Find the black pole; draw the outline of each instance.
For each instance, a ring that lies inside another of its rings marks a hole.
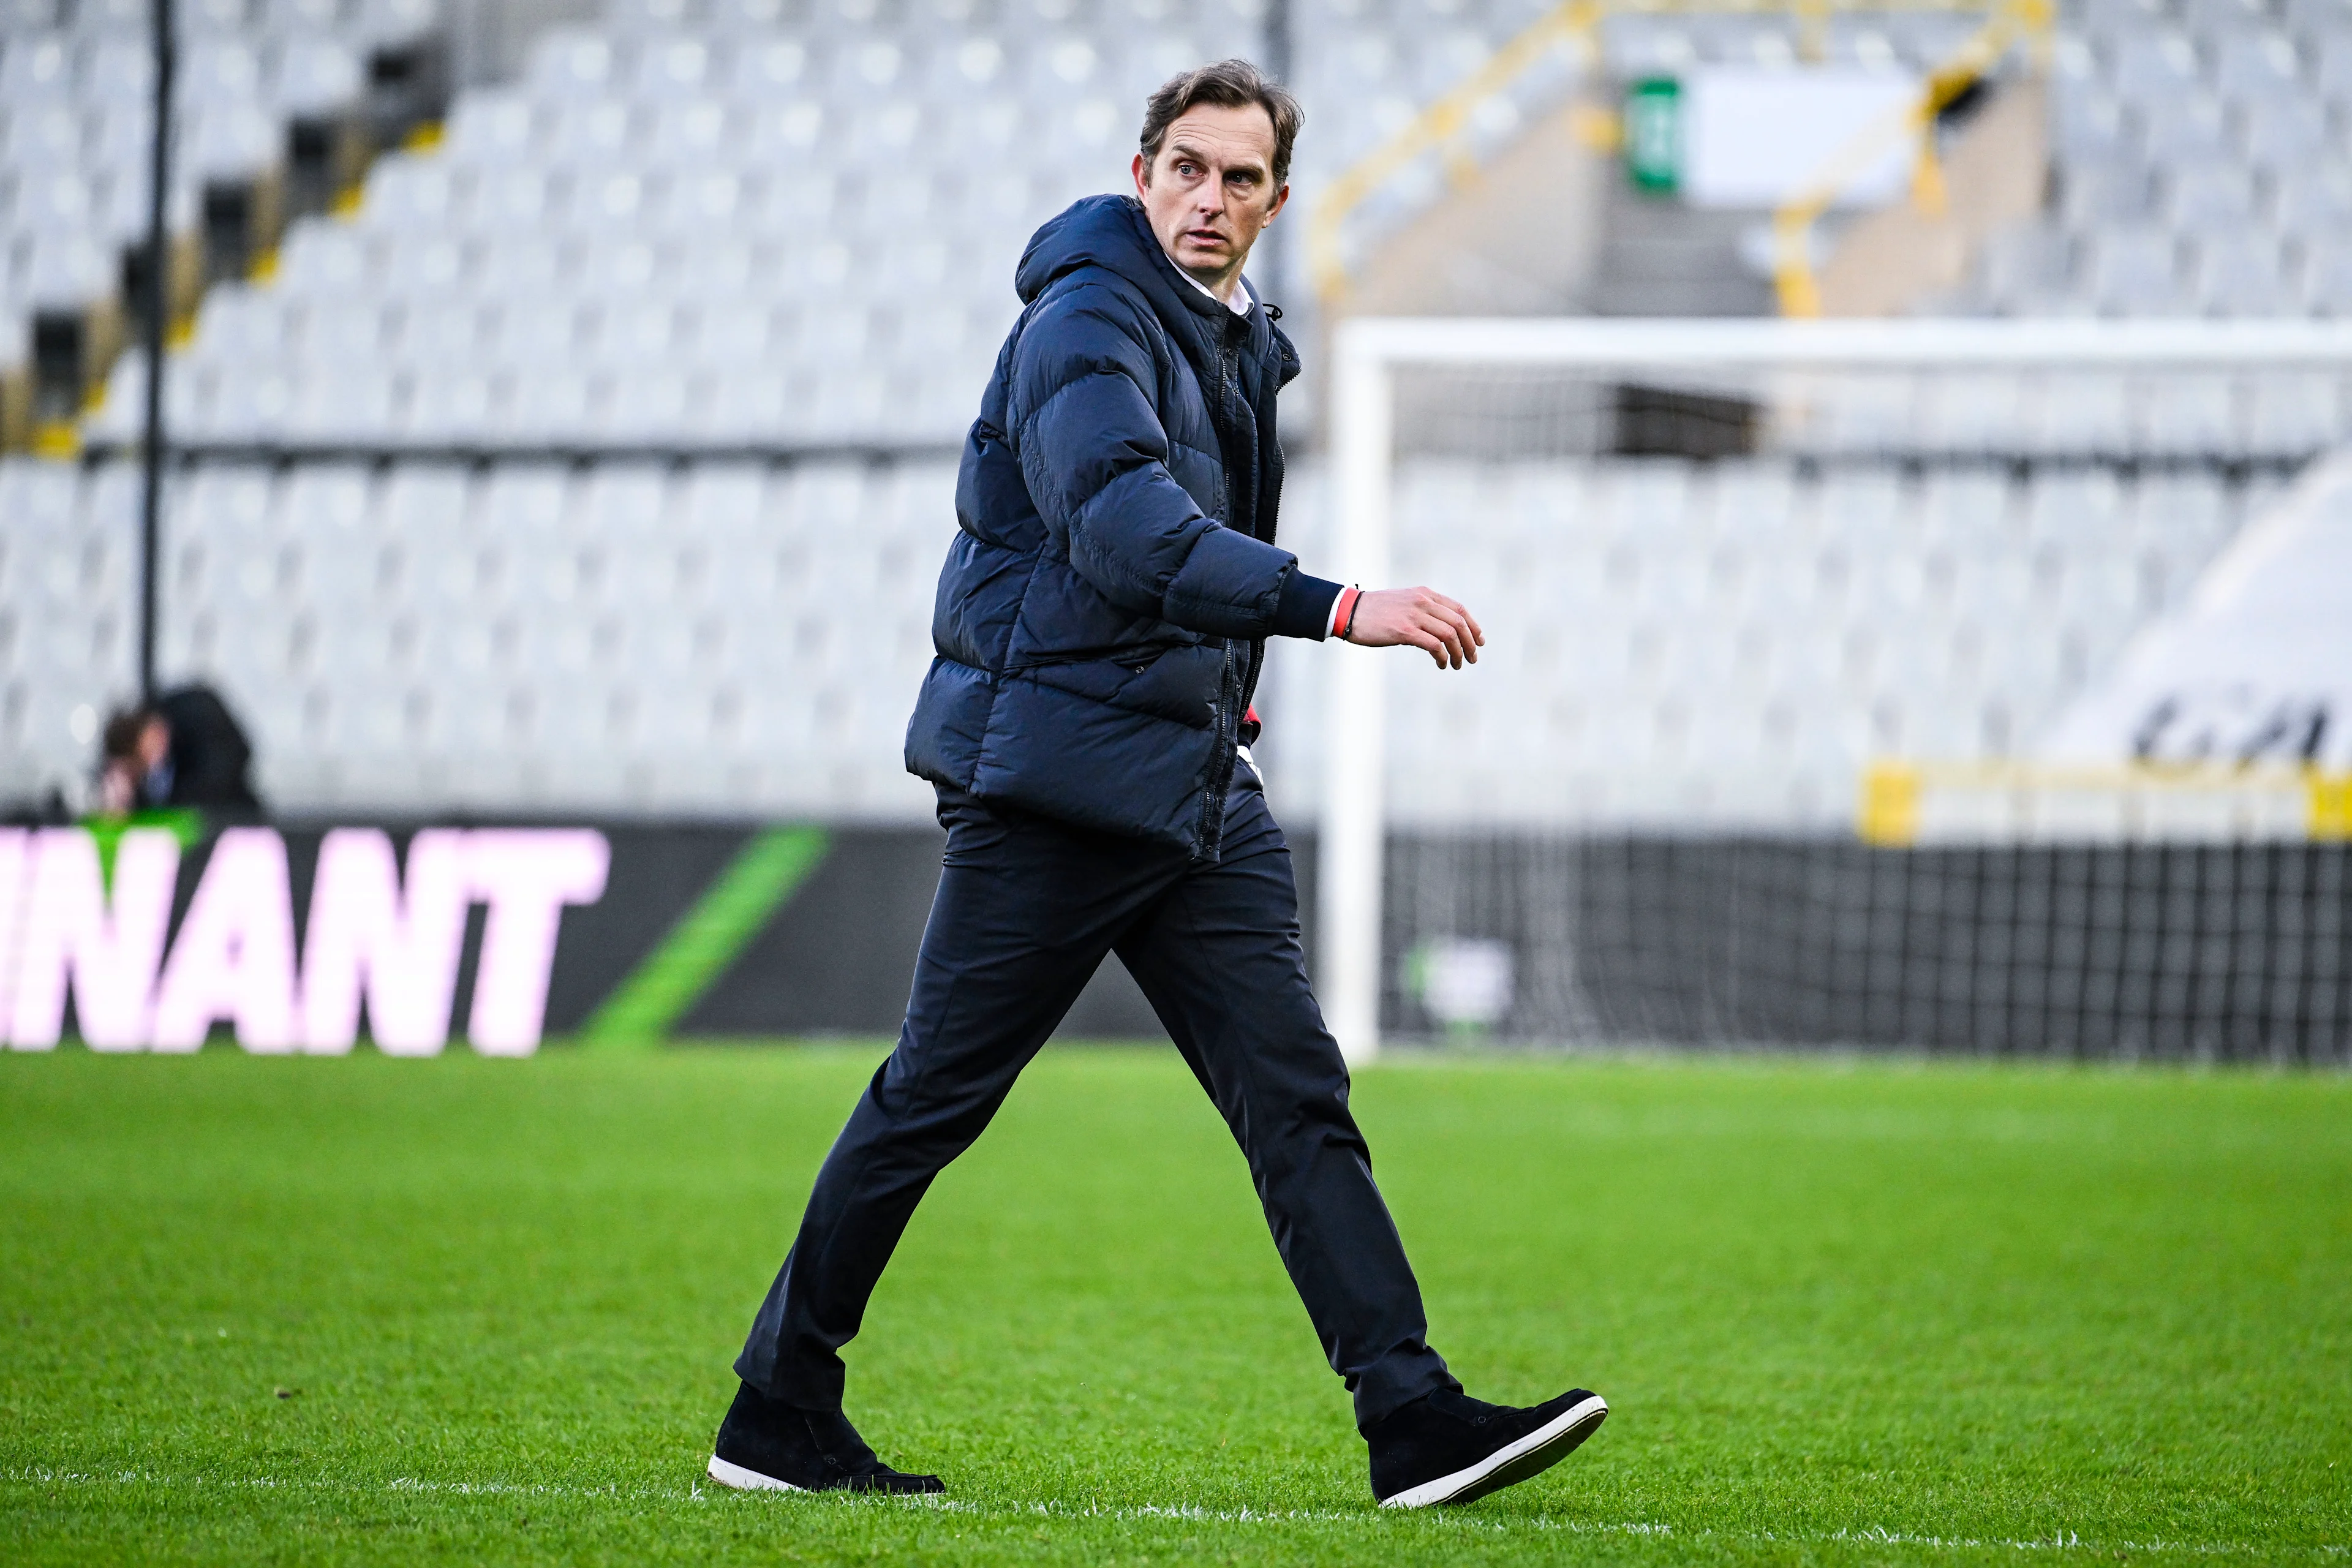
[[[147,366],[142,449],[143,483],[141,522],[139,672],[142,700],[152,700],[155,694],[161,498],[164,453],[163,381],[170,302],[169,271],[168,192],[175,49],[173,0],[151,0],[155,71],[147,255],[144,332]]]
[[[1276,80],[1288,85],[1292,74],[1293,61],[1293,27],[1290,0],[1266,0],[1263,27],[1264,69]]]
[[[1277,82],[1291,86],[1294,70],[1293,16],[1290,0],[1265,0],[1262,26],[1263,69]],[[1265,237],[1265,259],[1259,277],[1278,297],[1286,293],[1287,226],[1278,223]]]

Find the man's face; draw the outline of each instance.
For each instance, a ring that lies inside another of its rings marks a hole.
[[[171,736],[169,728],[165,721],[159,718],[150,720],[140,732],[137,755],[142,773],[152,772],[164,762],[169,755]]]
[[[1265,110],[1255,104],[1243,107],[1195,106],[1170,125],[1157,158],[1148,164],[1139,153],[1132,163],[1138,194],[1154,232],[1171,260],[1201,282],[1223,293],[1237,276],[1254,243],[1286,201],[1287,186],[1277,186],[1273,177],[1274,128]]]

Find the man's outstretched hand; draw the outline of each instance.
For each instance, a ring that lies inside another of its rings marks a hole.
[[[1427,587],[1363,591],[1356,604],[1346,640],[1367,647],[1414,646],[1430,654],[1439,668],[1458,669],[1477,660],[1477,650],[1485,642],[1483,631],[1473,616],[1459,603]]]

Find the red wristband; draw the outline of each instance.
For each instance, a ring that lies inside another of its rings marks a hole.
[[[1348,640],[1358,603],[1360,597],[1360,588],[1352,585],[1343,589],[1336,601],[1333,616],[1334,635],[1341,641]]]

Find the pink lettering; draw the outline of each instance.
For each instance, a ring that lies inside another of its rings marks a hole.
[[[201,1047],[214,1019],[232,1020],[239,1045],[257,1054],[290,1051],[294,1043],[294,948],[286,850],[280,835],[266,827],[235,827],[219,834],[157,985],[152,1043],[158,1051],[194,1051]]]
[[[603,895],[609,868],[610,847],[604,835],[593,829],[478,830],[471,835],[467,855],[473,896],[488,903],[468,1033],[473,1048],[485,1055],[522,1056],[534,1052],[541,1036],[549,980],[562,905],[593,902]]]
[[[28,893],[26,888],[29,835],[22,828],[0,828],[0,1041],[8,1036]]]
[[[152,991],[168,925],[179,858],[179,844],[167,829],[143,828],[125,832],[117,849],[110,902],[102,879],[96,841],[81,828],[47,828],[34,836],[23,936],[11,1015],[11,1039],[18,1048],[48,1049],[58,1041],[69,985],[82,1037],[94,1050],[136,1050],[148,1044]]]
[[[348,1053],[356,1039],[362,990],[373,1038],[388,1056],[436,1055],[446,1045],[469,896],[465,831],[428,828],[414,834],[408,847],[405,897],[389,835],[377,828],[337,828],[325,835],[320,847],[307,927],[301,993],[301,1037],[305,1050],[320,1054]]]

